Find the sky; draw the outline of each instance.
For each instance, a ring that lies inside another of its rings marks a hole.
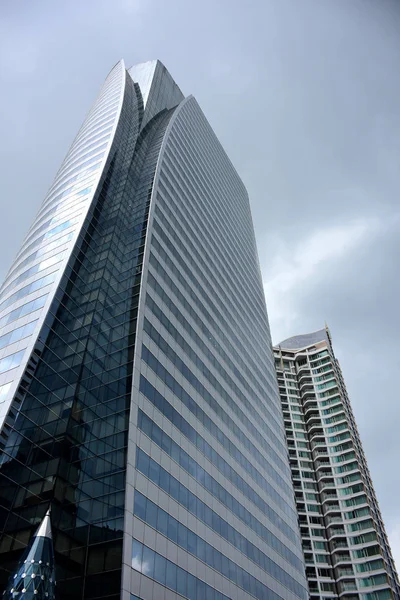
[[[400,206],[400,85],[398,66],[400,62],[400,3],[395,0],[233,0],[71,0],[62,3],[51,0],[0,0],[0,176],[0,280],[3,279],[66,152],[110,69],[122,57],[128,65],[158,57],[167,67],[185,94],[194,94],[249,190],[272,334],[275,343],[292,335],[318,330],[327,322],[346,382],[396,562],[400,568],[400,481],[398,460],[400,453],[400,413],[399,360],[400,321],[398,315],[399,296]]]

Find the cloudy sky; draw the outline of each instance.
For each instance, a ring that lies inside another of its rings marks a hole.
[[[399,318],[400,176],[400,4],[395,0],[90,0],[42,0],[0,0],[0,159],[1,191],[0,280],[4,276],[78,128],[110,68],[122,57],[129,64],[160,57],[184,91],[195,95],[249,189],[274,342],[322,327],[327,321],[344,373],[395,557],[400,568],[400,453]]]

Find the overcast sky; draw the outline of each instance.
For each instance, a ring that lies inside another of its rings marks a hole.
[[[2,280],[64,156],[109,70],[122,57],[128,65],[158,57],[167,66],[185,94],[194,94],[247,186],[250,196],[274,342],[329,325],[337,355],[340,359],[395,558],[400,568],[400,445],[399,326],[400,174],[400,4],[395,0],[148,0],[24,0],[0,0],[0,174],[1,178],[0,275]]]

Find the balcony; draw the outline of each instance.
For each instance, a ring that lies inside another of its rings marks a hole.
[[[341,593],[351,591],[357,591],[357,587],[355,581],[350,581],[348,582],[341,582],[338,584],[339,592]]]
[[[329,503],[324,506],[325,515],[326,514],[329,512],[340,512],[340,508],[339,504],[335,503]]]
[[[337,571],[337,578],[346,577],[354,577],[354,574],[352,569],[346,568],[338,568]]]
[[[333,556],[333,561],[335,565],[336,565],[343,562],[346,563],[350,563],[351,561],[350,554],[348,553],[342,553],[338,552],[340,553],[335,553]]]
[[[310,436],[310,440],[312,449],[318,444],[323,445],[326,447],[326,443],[324,435],[322,429],[319,431],[317,431],[311,434],[309,431]],[[316,438],[321,438],[319,439]]]
[[[329,460],[316,460],[314,464],[316,469],[326,468],[330,468],[331,466],[331,462],[330,464]]]
[[[333,540],[332,543],[332,552],[334,552],[337,550],[344,549],[344,548],[348,549],[348,546],[346,541],[339,541]]]
[[[329,527],[329,525],[338,524],[343,524],[343,519],[340,517],[332,517],[328,516],[327,518],[326,516],[326,522]]]
[[[342,537],[346,535],[345,529],[342,527],[330,527],[327,532],[328,538],[329,539],[336,536],[342,536]]]
[[[314,450],[313,453],[315,457],[329,457],[329,453],[325,450]]]

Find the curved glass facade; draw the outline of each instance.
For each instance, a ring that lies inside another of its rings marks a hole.
[[[0,400],[4,398],[4,420],[0,437],[0,583],[4,588],[35,528],[51,505],[58,600],[183,599],[195,600],[307,599],[303,560],[267,318],[247,192],[194,98],[185,97],[159,60],[125,69],[122,61],[113,70],[73,144],[0,291]]]

